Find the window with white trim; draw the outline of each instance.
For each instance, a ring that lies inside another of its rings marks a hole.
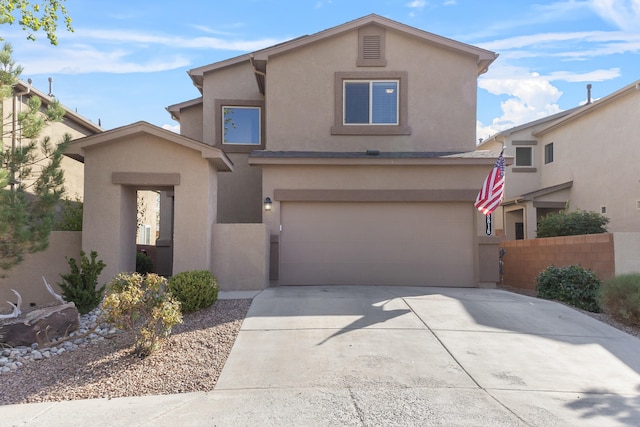
[[[515,164],[516,167],[532,167],[532,147],[516,147]]]
[[[334,77],[334,98],[335,106],[334,123],[331,129],[331,135],[411,135],[411,128],[408,124],[408,73],[393,71],[353,71],[351,72],[335,72]]]
[[[344,112],[343,125],[398,125],[398,109],[399,105],[398,101],[400,81],[396,80],[344,80],[343,85]]]
[[[261,108],[252,106],[238,106],[222,105],[222,113],[223,144],[250,145],[261,145]]]

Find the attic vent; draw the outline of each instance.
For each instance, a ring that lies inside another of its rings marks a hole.
[[[385,53],[385,30],[383,27],[376,25],[369,25],[358,30],[358,50],[357,67],[382,67],[386,66]]]
[[[367,35],[363,37],[362,46],[363,44],[363,52],[362,57],[366,60],[373,60],[380,59],[381,51],[381,41],[379,35]]]

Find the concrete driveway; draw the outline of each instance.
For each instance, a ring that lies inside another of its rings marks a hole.
[[[617,426],[640,425],[640,340],[563,305],[498,290],[394,287],[331,287],[287,287],[267,289],[256,296],[214,392],[206,393],[19,406],[44,414],[30,418],[30,425],[56,425],[71,413],[85,414],[85,425],[222,426],[394,426],[454,425],[459,426]],[[0,416],[11,421],[13,412],[0,409]]]

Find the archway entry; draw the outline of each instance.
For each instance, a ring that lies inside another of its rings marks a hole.
[[[198,269],[211,270],[211,243],[212,227],[217,221],[217,172],[232,170],[232,163],[223,151],[144,122],[139,122],[127,126],[77,140],[70,144],[67,155],[85,162],[85,185],[82,248],[85,252],[96,250],[106,264],[100,279],[104,283],[121,271],[135,271],[137,216],[137,193],[138,189],[162,191],[173,194],[173,206],[171,242],[172,254],[171,273]]]
[[[136,211],[136,223],[137,227],[136,236],[136,272],[153,272],[167,277],[172,275],[173,253],[173,226],[174,192],[173,188],[138,188],[137,192]]]

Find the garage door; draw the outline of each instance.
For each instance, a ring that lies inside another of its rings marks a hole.
[[[282,229],[280,239],[280,285],[319,285],[342,284],[382,285],[449,286],[474,286],[473,261],[473,219],[472,206],[468,203],[407,203],[281,202]]]

